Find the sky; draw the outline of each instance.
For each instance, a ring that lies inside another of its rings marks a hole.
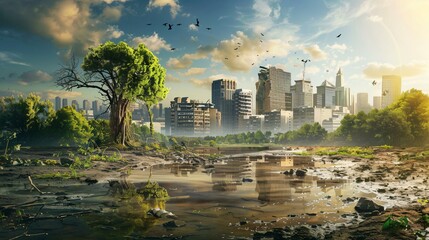
[[[367,92],[372,105],[372,96],[381,96],[381,75],[402,74],[402,91],[415,88],[429,94],[429,14],[429,0],[264,0],[222,0],[212,1],[188,0],[0,0],[0,96],[18,95],[33,92],[40,94],[43,98],[52,99],[58,96],[65,98],[97,100],[101,98],[94,90],[78,89],[68,92],[55,85],[55,73],[73,54],[82,60],[88,49],[107,41],[119,42],[123,41],[134,47],[143,42],[160,60],[160,64],[167,69],[166,86],[171,90],[163,103],[168,104],[174,97],[185,96],[204,102],[211,98],[211,81],[224,78],[237,80],[238,88],[254,90],[260,66],[274,66],[292,73],[292,81],[302,79],[303,67],[301,60],[311,59],[306,65],[305,78],[312,81],[315,90],[325,80],[335,83],[336,73],[340,67],[344,75],[345,85],[351,88],[352,94]],[[172,24],[170,29],[163,23]],[[372,86],[374,79],[378,84]],[[195,25],[198,18],[199,28]]]

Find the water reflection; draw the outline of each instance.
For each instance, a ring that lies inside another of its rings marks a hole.
[[[238,186],[243,184],[241,183],[247,179],[251,179],[252,166],[250,162],[247,158],[237,158],[228,161],[224,161],[207,166],[206,169],[210,169],[212,182],[213,182],[213,190],[218,191],[236,191]]]

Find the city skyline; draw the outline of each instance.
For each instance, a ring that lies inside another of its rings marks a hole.
[[[25,3],[7,0],[0,3],[0,95],[36,92],[49,99],[61,96],[81,101],[85,99],[92,101],[100,97],[92,91],[80,89],[72,92],[64,92],[54,84],[55,72],[71,48],[79,58],[84,55],[87,48],[107,40],[124,41],[132,45],[143,41],[160,59],[161,63],[167,70],[166,84],[170,89],[170,93],[162,103],[167,104],[176,96],[186,96],[205,102],[210,92],[211,81],[219,79],[234,79],[240,87],[256,93],[255,84],[258,79],[259,66],[274,66],[291,73],[292,82],[302,79],[303,64],[300,60],[311,59],[307,64],[305,77],[316,87],[326,80],[335,84],[336,71],[341,67],[345,83],[355,97],[357,93],[367,92],[369,99],[382,94],[381,85],[383,75],[402,75],[402,91],[412,88],[418,88],[429,94],[428,78],[429,34],[424,29],[429,23],[429,18],[425,13],[429,11],[429,2],[420,0],[404,1],[340,1],[320,2],[310,1],[288,2],[274,0],[268,1],[226,1],[208,2],[171,0],[167,1],[103,0],[93,2],[68,0],[53,1],[41,0]],[[172,29],[168,29],[163,23],[173,24]],[[201,27],[195,27],[197,17]]]

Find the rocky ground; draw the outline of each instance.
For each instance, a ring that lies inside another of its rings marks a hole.
[[[426,149],[412,149],[377,149],[372,159],[358,157],[330,156],[321,156],[316,160],[330,163],[343,167],[338,167],[322,169],[308,169],[308,174],[323,177],[329,171],[334,172],[336,176],[348,177],[356,182],[360,191],[376,192],[378,197],[374,201],[382,204],[387,211],[372,209],[358,214],[365,216],[364,221],[351,225],[344,225],[337,230],[328,234],[320,233],[320,229],[310,226],[276,229],[261,233],[255,233],[253,239],[318,239],[322,238],[329,239],[418,239],[429,239],[429,230],[422,220],[422,216],[429,213],[429,204],[424,206],[424,200],[429,198],[429,158],[418,154]],[[16,210],[34,204],[39,204],[43,200],[43,206],[66,201],[68,207],[76,199],[84,199],[85,207],[93,212],[99,209],[88,207],[95,201],[104,201],[104,205],[108,207],[115,204],[110,199],[96,198],[105,195],[109,186],[109,181],[121,179],[130,169],[148,170],[150,166],[167,163],[173,161],[184,161],[203,162],[207,159],[192,154],[144,152],[137,150],[121,152],[123,161],[106,162],[97,160],[90,169],[79,170],[80,176],[74,180],[53,180],[39,179],[35,176],[57,172],[66,172],[70,169],[64,166],[68,158],[55,155],[55,149],[42,149],[40,150],[24,150],[14,157],[18,160],[0,164],[0,207],[2,219],[0,230],[0,237],[5,232],[11,233],[6,238],[12,238],[25,230],[25,226],[15,226],[10,222],[4,220],[11,216],[16,216]],[[407,217],[409,225],[405,229],[382,230],[383,224],[390,215],[396,218]],[[36,218],[38,214],[37,209],[28,213],[29,219]],[[45,165],[47,159],[56,160],[58,164]],[[345,159],[353,164],[348,165],[338,164]],[[72,194],[78,189],[79,194]],[[74,212],[79,213],[78,207]],[[358,203],[357,199],[350,199]],[[65,214],[74,214],[72,211]]]

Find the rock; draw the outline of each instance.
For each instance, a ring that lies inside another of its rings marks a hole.
[[[60,164],[65,166],[69,166],[73,164],[74,163],[74,159],[67,157],[61,157],[60,160]]]
[[[386,189],[380,188],[382,189],[378,189],[377,192],[380,193],[386,193]]]
[[[18,161],[14,160],[12,163],[13,166],[19,165],[20,163]]]
[[[307,170],[305,169],[299,169],[297,170],[296,171],[296,176],[305,176],[307,172]]]
[[[97,179],[88,177],[89,178],[87,178],[83,181],[85,182],[89,185],[95,184],[99,181]]]
[[[294,170],[292,169],[291,168],[288,172],[287,170],[282,174],[289,175],[293,175],[294,174]]]
[[[253,182],[253,179],[249,178],[244,178],[243,177],[242,182]]]
[[[174,220],[167,222],[162,225],[166,228],[175,228],[182,227],[186,225],[186,222],[178,220]]]
[[[384,207],[375,203],[373,201],[363,197],[361,198],[360,198],[356,206],[355,205],[355,210],[359,213],[372,213],[375,211],[382,212],[384,211]]]

